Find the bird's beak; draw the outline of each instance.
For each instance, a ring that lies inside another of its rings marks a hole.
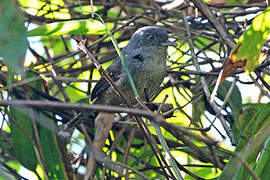
[[[172,41],[168,40],[165,42],[161,44],[164,46],[172,46],[177,47],[177,43],[176,43]]]

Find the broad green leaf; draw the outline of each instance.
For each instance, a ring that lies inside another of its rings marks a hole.
[[[50,179],[56,179],[63,180],[68,179],[65,171],[64,160],[62,159],[62,155],[59,148],[56,136],[55,126],[53,120],[46,117],[43,113],[39,113],[39,118],[40,126],[39,124],[40,129],[39,134],[40,132],[40,138],[43,154],[45,158],[46,167]]]
[[[37,9],[48,9],[44,7],[46,7],[46,5],[51,6],[51,8],[54,6],[56,6],[56,8],[59,6],[64,6],[64,1],[62,0],[50,0],[50,2],[47,2],[43,0],[18,0],[18,1],[22,7],[32,8]]]
[[[51,36],[69,34],[75,34],[94,35],[103,35],[107,33],[105,26],[99,21],[91,19],[86,19],[88,20],[76,20],[60,22],[56,22],[40,26],[28,32],[29,37],[34,36]]]
[[[69,97],[71,102],[75,102],[81,100],[79,99],[85,98],[87,97],[86,93],[81,92],[79,88],[75,88],[72,86],[69,86],[65,87],[65,90],[68,96]],[[80,84],[84,85],[87,83],[77,83],[75,84]]]
[[[50,48],[50,53],[52,49],[53,51],[54,52],[50,54],[53,56],[58,56],[66,52],[66,49],[65,44],[70,51],[72,47],[71,46],[70,41],[66,41],[64,45],[64,43],[62,39],[61,40],[60,36],[44,36],[40,39],[42,39],[42,42],[44,46],[48,47],[49,50]],[[60,62],[62,62],[61,60]]]
[[[226,105],[226,107],[230,107],[231,111],[232,112],[228,112],[229,114],[229,116],[227,117],[234,115],[234,114],[239,112],[242,106],[242,98],[241,93],[238,86],[235,86]],[[212,108],[205,98],[203,98],[197,103],[193,105],[193,117],[200,119],[200,117],[205,110],[207,110],[209,113],[214,114],[214,112]],[[217,92],[217,97],[222,101],[224,101],[232,84],[232,82],[230,81],[225,80],[220,86]],[[201,107],[202,111],[198,111],[197,109],[198,104]],[[207,82],[210,83],[213,79],[211,78],[207,78]],[[194,92],[195,95],[198,92]],[[233,118],[234,120],[234,117],[230,117]]]
[[[3,166],[1,162],[0,163],[0,180],[13,180],[14,178],[14,177],[10,175],[12,174],[8,173],[8,170]]]
[[[72,9],[75,11],[81,13],[84,15],[89,15],[91,13],[92,9],[91,5],[80,5],[82,6],[77,6]],[[93,5],[93,11],[95,12],[104,8],[105,7],[101,5],[99,6]]]
[[[270,160],[269,162],[270,154],[270,139],[269,136],[265,143],[263,148],[259,159],[257,164],[256,165],[255,171],[256,173],[262,180],[266,180],[270,179]],[[249,179],[251,180],[251,178]]]
[[[234,5],[243,4],[247,3],[248,0],[228,0],[226,3],[226,5]]]
[[[64,4],[65,5],[63,0],[43,1],[45,0],[18,0],[21,6],[21,8],[25,13],[30,14],[34,16],[42,16],[46,18],[53,19],[70,19],[71,17],[71,15],[69,13],[69,9],[67,8],[63,8]]]
[[[212,49],[218,51],[218,46],[214,44],[211,46],[209,45],[213,43],[213,41],[203,37],[198,37],[194,42],[196,46],[197,46],[202,49],[206,47],[206,46],[210,48],[212,51]]]
[[[45,116],[41,111],[33,109],[32,117],[35,121],[38,127],[39,131],[39,137],[35,137],[40,139],[40,141],[43,155],[45,158],[45,166],[48,173],[49,178],[52,179],[57,179],[62,180],[67,179],[67,176],[65,171],[65,167],[63,162],[62,155],[60,151],[56,137],[55,125],[53,119],[50,119]],[[40,81],[36,81],[28,84],[37,89],[42,89],[42,82]],[[42,100],[42,99],[38,94],[34,94],[32,95],[34,99]],[[35,74],[30,72],[26,72],[28,77],[33,77],[37,75]]]
[[[242,159],[248,163],[250,167],[254,167],[262,146],[270,135],[270,130],[269,132],[270,124],[270,103],[266,104],[249,105],[248,109],[247,114],[250,110],[249,108],[254,108],[256,112],[251,115],[253,116],[242,116],[249,119],[244,121],[249,122],[245,127],[241,137],[242,137],[235,151],[240,155]],[[250,175],[249,173],[239,160],[235,157],[231,157],[230,161],[228,162],[221,175],[218,179],[220,180],[231,179],[247,179]]]
[[[121,9],[117,8],[111,8],[108,12],[107,16],[110,18],[116,18],[120,15],[119,14],[120,9],[122,11]]]
[[[9,152],[9,145],[7,139],[6,140],[2,134],[0,137],[0,149],[4,152],[9,154],[11,155],[13,155],[9,153],[13,153],[11,152]]]
[[[261,53],[261,50],[263,45],[267,40],[269,36],[270,32],[270,6],[268,6],[268,8],[264,10],[264,12],[257,16],[253,21],[251,25],[247,31],[241,36],[238,42],[227,61],[225,63],[223,70],[222,76],[220,82],[221,82],[227,77],[234,74],[238,68],[242,68],[244,69],[249,73],[259,66],[259,65],[266,57],[265,55]]]
[[[10,134],[5,132],[0,132],[2,133],[0,137],[0,148],[3,152],[8,154],[12,156],[13,156],[15,155],[11,152],[10,151],[10,146],[8,142],[10,140],[7,136]]]
[[[88,104],[89,104],[89,97],[85,97],[83,98],[82,98],[76,101],[75,103]]]
[[[207,168],[197,167],[188,167],[187,169],[197,176],[202,177],[204,177],[201,179],[209,179],[207,180],[215,178],[219,175],[221,171],[216,169],[217,168],[213,168],[205,167]],[[186,175],[185,178],[185,180],[193,180],[196,179],[188,175]]]
[[[243,60],[247,60],[247,65],[246,63],[245,69],[249,72],[254,70],[259,64],[259,59],[261,54],[260,51],[263,45],[266,41],[269,35],[270,31],[270,20],[269,22],[270,16],[270,7],[268,7],[264,12],[259,15],[253,20],[252,24],[248,30],[240,37],[238,44],[236,47],[240,46],[239,48],[235,59],[233,59],[234,62]]]
[[[143,153],[139,156],[137,157],[135,161],[132,161],[134,162],[130,165],[133,166],[138,165],[140,161],[144,161],[145,160],[149,157],[154,156],[153,152],[150,150],[148,151],[143,151]]]
[[[10,116],[10,121],[11,137],[12,143],[14,146],[15,154],[20,163],[28,169],[35,172],[38,163],[37,160],[36,154],[34,150],[34,136],[33,119],[35,111],[31,108],[23,108],[11,107],[9,112]],[[41,83],[41,81],[35,81],[28,84],[37,87],[37,85],[40,89]],[[29,78],[33,77],[33,73],[26,72],[26,77]],[[13,99],[17,99],[14,96]]]
[[[12,177],[8,170],[5,169],[4,166],[2,166],[1,162],[0,164],[0,169],[5,171],[3,172],[5,173],[0,172],[0,180],[13,180],[15,179],[13,175]],[[17,162],[13,161],[9,161],[5,163],[7,166],[11,168],[17,172],[20,170],[21,166],[21,164]]]
[[[259,105],[256,113],[253,117],[251,121],[255,121],[255,125],[251,128],[252,136],[251,136],[249,141],[245,147],[240,153],[242,154],[242,158],[246,160],[250,167],[254,167],[255,164],[258,157],[259,153],[261,153],[261,148],[262,146],[270,135],[269,128],[270,130],[270,103],[263,105]],[[248,170],[242,166],[239,170],[234,176],[235,179],[238,179],[244,177],[247,179],[246,177],[250,176],[250,174]]]
[[[33,8],[37,9],[41,9],[42,7],[42,6],[46,5],[46,2],[45,2],[41,0],[18,0],[19,4],[23,7]]]
[[[261,53],[261,49],[263,45],[267,40],[269,36],[270,32],[270,5],[265,11],[256,17],[249,28],[240,38],[236,46],[232,52],[229,58],[226,62],[224,66],[224,71],[221,80],[221,82],[227,77],[235,73],[238,67],[239,68],[243,68],[248,72],[254,71],[254,70],[265,58],[263,54]]]
[[[32,119],[27,115],[31,114],[31,110],[28,108],[19,108],[11,107],[10,110],[10,119],[11,137],[12,143],[14,147],[15,155],[19,162],[28,169],[34,172],[36,168],[38,163],[37,160],[36,155],[34,151],[32,140],[33,136],[33,131]]]
[[[245,137],[249,135],[250,133],[248,129],[253,127],[255,122],[251,121],[252,117],[253,117],[257,110],[256,109],[257,104],[246,104],[241,108],[243,109],[241,113],[239,112],[238,116],[238,120],[237,120],[232,129],[234,135],[235,135],[237,139],[238,141],[241,137],[245,136]],[[238,145],[238,149],[241,149],[245,144],[245,142],[244,141],[240,141],[240,142]],[[248,127],[250,128],[247,128]]]
[[[236,86],[235,86],[232,92],[228,102],[227,104],[232,110],[235,113],[239,112],[241,107],[242,107],[242,98],[241,93],[238,87]],[[217,96],[222,100],[224,100],[232,84],[232,82],[228,81],[224,81],[220,86],[217,92]]]
[[[1,46],[0,51],[0,60],[2,57],[4,61],[11,71],[18,73],[21,73],[23,70],[23,64],[25,56],[27,45],[26,34],[26,30],[24,26],[24,22],[22,16],[20,16],[14,6],[14,1],[6,0],[1,0],[0,3],[0,38],[0,42]]]

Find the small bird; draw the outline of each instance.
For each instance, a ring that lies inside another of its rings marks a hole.
[[[139,29],[133,34],[127,46],[122,51],[127,65],[139,94],[143,101],[147,101],[156,95],[164,78],[166,73],[167,46],[177,46],[176,42],[169,41],[167,32],[163,28],[155,26],[147,26]],[[132,90],[125,71],[119,58],[117,58],[109,67],[106,71],[120,91],[122,91],[128,101],[132,104],[138,104]],[[92,91],[91,98],[94,104],[113,105],[124,105],[125,102],[117,94],[103,76],[97,83]],[[94,145],[98,151],[102,150],[104,143],[113,124],[113,115],[111,114],[102,112],[98,114],[95,120],[95,134]]]
[[[123,54],[125,58],[126,63],[131,74],[136,87],[141,98],[145,101],[153,97],[157,92],[163,80],[166,75],[166,66],[167,50],[167,46],[171,45],[175,46],[177,44],[168,40],[168,35],[165,30],[159,27],[153,26],[147,26],[137,30],[132,36],[129,43],[123,50]],[[105,79],[103,76],[97,83],[94,88],[91,95],[91,100],[94,100],[94,104],[98,104],[115,105],[124,104],[124,101],[117,95],[113,89]],[[118,88],[123,92],[132,105],[137,102],[135,98],[130,85],[125,71],[119,58],[117,58],[106,71],[110,76],[115,83]]]

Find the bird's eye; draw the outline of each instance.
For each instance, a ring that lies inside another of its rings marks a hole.
[[[150,34],[148,37],[149,40],[154,40],[155,38],[155,36]]]

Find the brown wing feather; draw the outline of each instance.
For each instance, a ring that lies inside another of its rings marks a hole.
[[[94,88],[91,94],[91,99],[92,101],[97,98],[110,87],[110,85],[103,76],[101,78],[97,83]],[[122,64],[119,58],[117,58],[108,68],[106,71],[112,79],[114,82],[118,80],[120,76],[122,68]]]

